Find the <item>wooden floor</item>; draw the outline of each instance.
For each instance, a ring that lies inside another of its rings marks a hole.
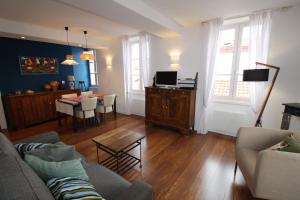
[[[63,126],[59,128],[56,121],[49,122],[19,131],[9,133],[10,140],[15,140],[23,138],[43,132],[53,130],[59,132],[61,140],[66,143],[75,145],[77,150],[84,155],[90,160],[96,160],[96,147],[91,138],[120,127],[146,134],[146,137],[142,143],[143,168],[141,169],[137,166],[123,176],[129,181],[140,180],[144,180],[153,186],[155,195],[155,199],[211,200],[228,200],[232,199],[243,200],[253,199],[249,191],[239,170],[234,179],[234,166],[235,162],[234,149],[235,142],[232,138],[212,133],[204,135],[199,135],[195,134],[187,137],[179,134],[178,132],[154,126],[146,127],[142,117],[118,115],[117,119],[108,118],[107,121],[98,126],[89,127],[85,129],[81,129],[76,133],[72,133],[71,119],[66,117],[63,121]],[[139,151],[137,150],[131,153],[138,155]]]

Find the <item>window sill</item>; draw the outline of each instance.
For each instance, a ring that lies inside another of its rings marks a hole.
[[[210,102],[215,103],[230,104],[235,105],[246,106],[250,106],[250,102],[246,100],[229,99],[214,99]]]

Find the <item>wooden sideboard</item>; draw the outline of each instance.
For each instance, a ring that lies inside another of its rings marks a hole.
[[[45,92],[41,92],[32,94],[28,94],[14,95],[3,96],[3,100],[4,108],[8,124],[9,129],[21,129],[26,127],[32,125],[54,119],[56,118],[55,100],[59,98],[64,94],[76,93],[80,96],[80,90],[78,89],[76,90],[62,90]]]
[[[194,89],[189,90],[187,89],[171,89],[152,87],[145,87],[146,93],[146,123],[152,123],[171,127],[179,129],[182,133],[187,133],[194,129],[195,108],[196,90]]]

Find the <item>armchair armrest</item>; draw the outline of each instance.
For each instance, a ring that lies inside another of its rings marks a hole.
[[[153,193],[152,186],[144,182],[140,181],[136,181],[132,183],[132,184],[129,188],[122,193],[118,199],[123,200],[127,199],[134,200],[152,200],[153,198]]]
[[[243,127],[238,130],[236,148],[249,148],[253,150],[259,150],[257,151],[263,150],[281,141],[283,138],[292,133],[292,131],[277,129],[270,129],[254,127]]]
[[[260,152],[257,159],[257,163],[255,173],[255,193],[257,197],[268,199],[272,199],[276,196],[276,199],[288,199],[292,200],[295,199],[299,199],[300,191],[298,185],[300,181],[300,173],[299,175],[300,167],[300,154],[296,153],[285,152],[273,150],[265,150]]]
[[[12,142],[15,144],[20,143],[55,143],[60,141],[59,137],[57,132],[53,131],[49,131],[51,132],[48,132],[33,136],[23,139]]]

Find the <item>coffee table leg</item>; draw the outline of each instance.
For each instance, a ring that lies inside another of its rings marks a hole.
[[[119,173],[119,153],[117,153],[117,173]]]
[[[99,149],[97,145],[96,147],[97,151],[97,158],[98,164],[100,164],[99,153],[98,154]]]
[[[140,148],[140,166],[138,167],[142,168],[142,152],[141,148],[142,144],[140,139],[139,142],[140,146],[139,144]]]

